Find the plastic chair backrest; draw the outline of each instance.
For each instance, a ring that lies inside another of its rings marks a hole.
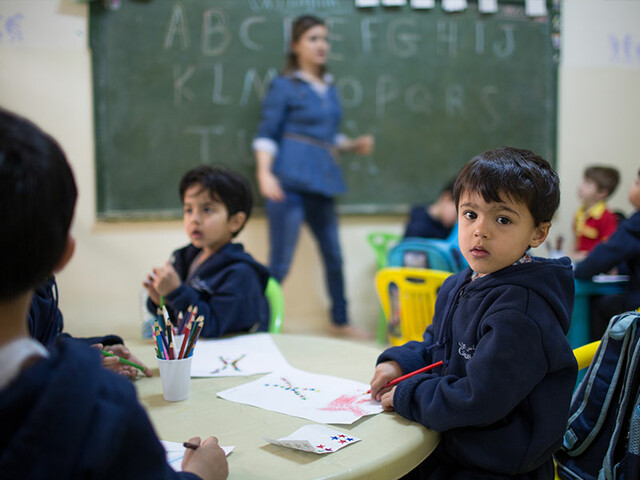
[[[387,255],[390,245],[401,240],[402,236],[397,234],[382,232],[372,232],[367,235],[367,241],[374,251],[376,258],[376,262],[378,270],[386,266],[387,262]]]
[[[281,333],[284,314],[284,300],[281,287],[278,281],[274,278],[270,277],[264,292],[269,305],[270,312],[269,331],[271,333]]]
[[[400,267],[425,268],[456,273],[464,269],[467,264],[457,248],[445,240],[410,237],[404,239],[388,251],[387,265],[391,267]]]
[[[440,271],[431,269],[396,267],[387,267],[380,270],[376,275],[375,280],[377,293],[387,321],[387,332],[390,344],[395,347],[412,340],[422,340],[425,329],[432,322],[437,292],[451,272]]]

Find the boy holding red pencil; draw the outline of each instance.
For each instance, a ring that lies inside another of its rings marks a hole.
[[[527,150],[503,147],[477,156],[461,169],[454,186],[454,196],[458,210],[460,250],[469,264],[467,269],[447,279],[438,294],[433,322],[426,330],[423,342],[412,342],[386,350],[380,357],[371,384],[371,396],[381,401],[384,408],[441,433],[440,446],[407,478],[452,479],[553,479],[552,453],[561,445],[578,367],[565,336],[569,327],[574,295],[573,275],[569,258],[543,259],[530,256],[528,250],[544,243],[559,202],[559,181],[557,175],[544,159]],[[428,372],[411,376],[392,387],[386,385],[389,381],[437,361],[443,361],[443,365]]]
[[[61,270],[73,255],[75,243],[69,231],[75,206],[77,192],[72,172],[60,147],[52,138],[30,122],[0,109],[0,252],[3,256],[0,280],[0,427],[0,478],[31,480],[53,478],[71,480],[103,478],[126,479],[183,479],[224,480],[229,472],[226,457],[214,436],[201,442],[198,436],[188,440],[200,448],[186,450],[182,466],[184,471],[178,474],[167,464],[165,452],[129,381],[100,365],[100,352],[75,339],[63,338],[48,350],[28,334],[27,315],[34,289],[55,271]]]
[[[204,319],[201,336],[205,338],[216,338],[229,333],[263,331],[268,329],[269,307],[264,293],[269,276],[268,270],[243,249],[243,245],[232,241],[244,227],[251,213],[253,200],[249,185],[244,177],[225,168],[202,165],[194,168],[185,174],[180,183],[180,195],[183,205],[183,224],[191,244],[174,251],[171,260],[164,265],[152,269],[143,283],[149,294],[148,310],[155,313],[163,298],[173,323],[177,323],[178,312],[186,312],[189,305],[195,305]]]

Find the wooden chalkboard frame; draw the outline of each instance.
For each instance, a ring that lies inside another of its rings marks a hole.
[[[350,192],[338,200],[341,214],[377,214],[405,212],[410,204],[432,202],[441,186],[472,156],[484,150],[506,144],[534,150],[556,165],[557,68],[559,52],[559,1],[548,2],[549,16],[537,19],[524,17],[524,0],[500,1],[500,15],[480,14],[471,0],[465,13],[444,13],[439,4],[431,11],[412,10],[410,6],[359,9],[352,0],[219,0],[213,4],[204,0],[123,0],[120,10],[107,10],[103,2],[91,2],[90,19],[94,96],[97,214],[100,220],[176,218],[182,214],[176,187],[183,172],[199,163],[222,163],[241,172],[252,182],[258,210],[261,206],[250,143],[259,119],[260,101],[269,80],[283,65],[288,23],[292,17],[310,12],[329,20],[334,59],[329,64],[343,98],[343,130],[350,136],[372,131],[376,137],[376,150],[371,157],[344,156],[341,161]],[[519,36],[532,42],[525,47],[519,44]],[[237,66],[239,74],[228,74]]]

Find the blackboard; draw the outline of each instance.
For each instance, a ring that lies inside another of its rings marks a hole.
[[[411,6],[358,8],[353,0],[123,0],[116,11],[104,8],[111,2],[90,2],[90,30],[94,86],[98,217],[104,219],[179,217],[178,181],[186,170],[200,163],[221,163],[244,173],[251,181],[260,207],[251,142],[260,117],[260,103],[270,79],[282,69],[292,18],[310,12],[328,21],[332,50],[328,65],[341,95],[344,114],[343,132],[351,136],[369,132],[376,136],[376,149],[372,156],[342,155],[341,162],[350,192],[338,199],[342,213],[381,213],[405,210],[407,205],[434,200],[440,187],[474,154],[503,145],[529,148],[555,163],[558,1],[546,17],[527,18],[523,2],[499,3],[499,13],[483,15],[472,1],[465,12],[446,13],[438,1],[432,10],[415,10]]]

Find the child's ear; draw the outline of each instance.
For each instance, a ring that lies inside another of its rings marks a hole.
[[[66,243],[61,257],[57,264],[54,268],[54,272],[52,273],[57,273],[61,271],[71,259],[75,250],[75,241],[74,237],[70,234],[68,234]]]
[[[534,232],[530,241],[530,247],[535,248],[539,246],[544,242],[548,235],[551,224],[551,222],[543,222],[536,227]]]
[[[229,226],[232,233],[236,233],[241,229],[245,222],[247,218],[246,213],[242,212],[237,212],[229,218]]]

